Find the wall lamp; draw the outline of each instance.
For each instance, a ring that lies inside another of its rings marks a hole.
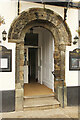
[[[7,32],[4,30],[2,33],[2,38],[5,42],[7,36]]]
[[[73,43],[74,45],[78,42],[79,38],[80,37],[75,36],[74,39]]]

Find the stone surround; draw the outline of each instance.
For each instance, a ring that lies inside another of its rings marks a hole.
[[[27,11],[24,11],[18,16],[17,17],[13,22],[11,26],[9,31],[8,38],[9,42],[16,43],[16,91],[15,89],[16,93],[15,97],[16,103],[15,101],[16,106],[16,110],[23,110],[23,102],[24,84],[24,75],[23,71],[24,63],[24,39],[25,35],[30,28],[39,26],[45,28],[51,32],[54,38],[55,49],[54,58],[54,64],[55,64],[54,68],[56,76],[55,77],[55,92],[57,87],[58,86],[62,84],[59,82],[58,81],[56,85],[56,78],[61,78],[65,80],[65,50],[66,46],[70,46],[71,44],[71,34],[69,28],[66,23],[67,22],[64,22],[61,16],[55,13],[55,12],[48,9],[36,8],[31,8]]]

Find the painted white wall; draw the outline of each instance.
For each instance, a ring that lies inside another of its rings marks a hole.
[[[65,61],[65,78],[66,86],[69,86],[67,87],[72,86],[80,86],[79,80],[78,71],[73,71],[69,70],[69,51],[73,51],[74,49],[78,48],[78,43],[77,45],[69,46],[66,47],[66,53],[65,58],[66,56]]]
[[[17,15],[17,2],[16,4],[17,0],[14,1],[10,0],[0,0],[0,16],[4,17],[5,21],[5,24],[2,24],[0,27],[0,41],[2,41],[2,43],[0,45],[2,45],[6,47],[8,49],[12,49],[12,72],[0,72],[0,90],[14,90],[15,88],[15,45],[16,47],[15,43],[9,43],[7,42],[8,40],[7,38],[6,42],[4,42],[2,40],[2,33],[4,29],[5,29],[7,33],[8,33],[10,26],[14,19]]]
[[[39,8],[37,7],[42,8],[44,6],[41,4],[39,4],[31,2],[24,1],[20,1],[20,13],[31,8]]]
[[[0,88],[1,92],[3,90],[14,90],[15,88],[15,50],[16,44],[14,43],[1,43],[0,45],[1,45],[7,48],[7,49],[11,49],[12,51],[12,72],[0,72]]]
[[[70,29],[72,36],[72,41],[73,41],[75,36],[77,35],[78,37],[78,33],[75,31],[78,30],[79,24],[79,19],[78,21],[79,17],[78,9],[68,9],[67,16],[67,21],[66,21]]]
[[[2,24],[0,27],[0,40],[2,40],[2,31],[5,29],[7,33],[8,33],[10,26],[14,19],[17,15],[17,0],[11,1],[13,0],[0,0],[0,16],[2,16],[5,20],[5,24]]]
[[[54,76],[52,75],[52,71],[54,71],[54,60],[53,56],[54,50],[54,40],[52,34],[47,30],[43,28],[39,27],[38,28],[34,28],[34,33],[38,33],[39,37],[38,36],[39,40],[39,47],[43,48],[42,49],[42,58],[41,62],[42,60],[42,83],[48,87],[52,89],[53,89],[54,92]],[[39,83],[41,83],[41,77],[39,77],[40,79],[39,78]],[[39,70],[39,75],[41,75],[40,71]],[[40,59],[41,59],[41,58],[38,58]]]
[[[30,8],[44,8],[44,5],[42,4],[41,4],[37,3],[39,4],[31,2],[21,1],[20,4],[21,2],[20,6],[20,10],[21,12]],[[45,8],[50,9],[59,14],[63,17],[64,17],[64,8],[62,7],[58,7],[49,5],[45,5],[45,7]]]
[[[72,51],[80,46],[80,38],[78,42],[76,45],[73,45],[73,42],[72,45],[73,46],[67,46],[66,49],[66,53],[65,58],[66,56],[65,63],[65,76],[66,86],[69,86],[67,87],[72,86],[80,86],[79,79],[79,71],[73,71],[69,70],[69,51]],[[80,10],[76,9],[68,9],[67,18],[67,23],[70,29],[72,36],[72,42],[74,41],[74,37],[77,35],[78,37],[78,33],[75,31],[78,30],[79,26],[80,15],[79,17]]]
[[[43,37],[42,42],[42,71],[43,75],[42,73],[42,78],[44,85],[48,86],[49,88],[53,89],[54,92],[54,75],[53,77],[52,71],[54,71],[54,59],[53,55],[54,51],[54,40],[52,35],[48,30],[44,29],[42,36]]]
[[[52,75],[52,71],[54,71],[54,61],[53,57],[54,47],[53,48],[54,44],[54,40],[52,34],[47,30],[43,28],[39,27],[38,28],[34,28],[34,33],[38,33],[38,41],[39,39],[38,44],[41,49],[42,47],[42,57],[43,58],[38,58],[38,63],[39,61],[39,59],[43,59],[41,60],[42,62],[41,61],[42,66],[42,83],[52,89],[53,89],[54,92],[54,76]],[[41,75],[41,71],[38,71],[38,75],[40,76]],[[39,77],[39,81],[37,82],[41,83],[41,77]]]

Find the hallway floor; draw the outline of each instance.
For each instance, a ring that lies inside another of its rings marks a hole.
[[[49,95],[53,94],[53,93],[52,89],[49,88],[44,85],[42,85],[38,83],[30,83],[28,84],[24,84],[24,96],[34,96],[45,95]]]

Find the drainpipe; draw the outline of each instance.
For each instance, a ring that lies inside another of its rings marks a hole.
[[[64,8],[64,23],[66,21],[67,13],[67,8]]]
[[[69,3],[68,1],[67,6],[68,7],[64,8],[64,23],[66,21],[67,15],[67,11],[69,7]]]
[[[65,8],[64,9],[64,23],[66,20],[67,16],[67,12],[68,8],[71,8],[69,7],[73,6],[72,0],[69,0],[68,4],[67,2],[67,7]]]
[[[18,0],[18,16],[20,12],[20,0]]]

